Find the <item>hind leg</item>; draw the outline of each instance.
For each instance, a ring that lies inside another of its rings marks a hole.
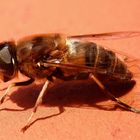
[[[132,112],[136,113],[140,113],[140,110],[136,109],[135,108],[130,106],[127,104],[123,102],[117,98],[110,92],[106,89],[104,85],[91,73],[89,76],[89,78],[95,81],[97,85],[101,88],[105,95],[111,99],[111,100],[115,102],[120,106],[126,110],[132,111]]]

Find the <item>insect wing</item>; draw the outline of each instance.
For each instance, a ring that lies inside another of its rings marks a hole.
[[[114,32],[104,33],[94,34],[90,34],[76,35],[69,36],[68,38],[83,39],[98,40],[104,40],[115,39],[119,39],[128,38],[140,36],[140,31],[122,31],[118,32]]]
[[[76,70],[80,70],[82,72],[94,72],[94,67],[86,66],[82,65],[72,64],[59,63],[47,62],[42,62],[44,63],[39,63],[42,65],[47,68],[48,67],[56,67],[66,69]],[[96,67],[96,70],[96,71],[101,72],[99,73],[105,74],[107,71],[103,69],[99,69],[98,67],[98,71]]]

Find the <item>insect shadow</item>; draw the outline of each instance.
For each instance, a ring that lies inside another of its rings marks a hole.
[[[71,107],[83,106],[86,105],[90,107],[95,107],[101,109],[102,109],[101,106],[96,106],[96,102],[97,103],[107,100],[109,100],[108,99],[96,84],[92,81],[70,81],[66,82],[62,82],[61,84],[56,84],[52,86],[49,87],[47,92],[46,93],[43,98],[43,105],[50,107],[58,106]],[[27,110],[28,109],[34,107],[34,105],[41,89],[42,89],[43,84],[38,85],[32,84],[33,85],[18,88],[17,90],[10,95],[10,100],[11,100],[17,104],[19,106]],[[107,82],[106,87],[111,93],[117,97],[119,97],[127,93],[132,89],[135,84],[135,81],[131,82],[132,83],[122,84],[123,83],[119,84],[108,83]]]
[[[49,107],[59,107],[60,112],[52,115],[40,118],[38,118],[32,122],[29,126],[33,125],[37,121],[46,119],[59,115],[64,112],[64,108],[62,107],[83,107],[83,106],[105,110],[114,110],[116,106],[113,106],[113,108],[108,108],[110,107],[102,105],[98,105],[96,104],[109,99],[104,95],[104,94],[100,88],[92,81],[69,81],[67,82],[62,82],[61,84],[57,84],[49,87],[47,93],[44,95],[43,100],[43,105]],[[9,96],[10,100],[15,103],[19,106],[23,108],[24,109],[11,109],[5,108],[0,110],[15,111],[24,111],[30,108],[33,108],[43,84],[38,85],[32,84],[33,85],[18,88],[18,89]],[[119,97],[127,93],[132,89],[135,84],[135,81],[131,82],[132,83],[122,84],[114,84],[110,83],[106,84],[106,88],[114,95],[117,97]]]

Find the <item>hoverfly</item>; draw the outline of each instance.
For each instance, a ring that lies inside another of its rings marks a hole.
[[[19,71],[26,76],[30,78],[30,79],[26,81],[13,83],[9,85],[6,91],[0,100],[1,103],[3,103],[11,88],[15,86],[29,85],[37,79],[46,78],[46,81],[39,95],[30,117],[29,118],[25,126],[21,131],[25,131],[28,127],[30,123],[32,117],[35,113],[38,107],[42,103],[42,98],[50,82],[53,81],[53,77],[55,77],[64,80],[79,80],[84,74],[84,80],[89,78],[93,80],[102,90],[109,98],[125,109],[136,113],[140,113],[140,110],[135,109],[135,108],[128,105],[121,101],[117,98],[110,92],[106,89],[103,83],[99,77],[105,77],[109,80],[115,81],[120,81],[123,83],[131,82],[133,75],[124,62],[118,58],[114,52],[96,44],[96,43],[90,41],[86,41],[87,38],[94,39],[106,39],[108,38],[113,39],[124,38],[129,37],[140,36],[140,32],[127,31],[129,32],[117,32],[97,34],[78,35],[70,36],[63,36],[65,35],[55,33],[53,34],[33,35],[33,36],[26,37],[16,42],[12,41],[4,42],[0,43],[0,78],[5,82],[6,82],[12,79],[18,74],[17,72]]]

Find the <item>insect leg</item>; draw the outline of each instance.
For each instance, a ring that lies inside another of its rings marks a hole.
[[[28,119],[27,123],[26,124],[21,130],[23,132],[25,132],[28,127],[29,127],[30,123],[31,120],[33,116],[36,112],[38,107],[42,102],[42,99],[45,92],[48,87],[49,81],[47,80],[44,85],[38,97],[32,112],[29,118]]]
[[[3,95],[0,100],[0,104],[2,104],[3,103],[5,99],[8,94],[9,92],[10,94],[11,89],[15,86],[25,86],[30,84],[35,80],[31,78],[32,79],[26,80],[28,81],[18,82],[10,84]]]
[[[136,109],[135,108],[130,106],[127,104],[123,102],[117,98],[110,92],[106,89],[104,85],[92,74],[90,74],[89,77],[96,82],[97,85],[101,88],[105,95],[111,99],[111,100],[115,102],[120,106],[125,109],[131,111],[135,113],[140,113],[140,110]]]

